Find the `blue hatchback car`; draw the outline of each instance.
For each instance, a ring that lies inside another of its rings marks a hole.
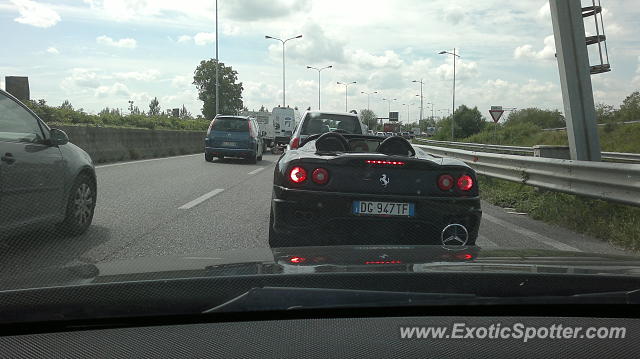
[[[255,163],[262,160],[263,155],[265,148],[262,134],[259,131],[259,127],[255,119],[242,116],[228,116],[216,116],[209,126],[205,140],[205,160],[212,163],[214,156],[223,159],[226,157],[238,157],[247,159],[251,163]]]

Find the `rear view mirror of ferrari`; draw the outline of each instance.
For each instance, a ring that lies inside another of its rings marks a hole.
[[[288,247],[361,244],[366,245],[390,244],[413,245],[469,246],[475,244],[482,214],[480,204],[478,185],[475,171],[463,162],[454,159],[440,158],[415,150],[406,139],[398,136],[387,137],[329,132],[309,136],[300,143],[299,147],[288,151],[278,161],[275,169],[270,219],[269,240],[271,247]]]

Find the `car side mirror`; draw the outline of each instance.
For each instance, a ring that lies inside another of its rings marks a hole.
[[[67,144],[69,141],[68,135],[63,131],[62,130],[54,128],[50,130],[50,141],[51,145],[53,145],[58,146]]]

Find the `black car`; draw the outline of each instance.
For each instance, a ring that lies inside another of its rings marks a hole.
[[[18,100],[7,92],[0,90],[0,233],[9,234],[15,229],[43,223],[57,223],[65,231],[71,234],[79,234],[85,231],[91,224],[96,203],[96,178],[94,165],[89,155],[84,151],[70,142],[65,132],[58,129],[51,129],[34,113]]]
[[[327,133],[308,137],[299,148],[287,151],[279,160],[275,168],[269,230],[269,242],[272,247],[350,244],[412,244],[473,245],[478,235],[481,213],[478,185],[474,170],[459,160],[436,157],[416,151],[407,140],[401,137],[382,138],[375,136]]]

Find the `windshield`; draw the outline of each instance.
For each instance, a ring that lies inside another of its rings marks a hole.
[[[317,114],[308,114],[305,118],[302,125],[301,135],[309,135],[334,131],[338,130],[345,133],[361,133],[359,122],[357,117],[351,116],[328,114]]]
[[[232,118],[219,118],[214,120],[212,127],[212,130],[217,131],[240,132],[249,132],[248,121],[244,119]]]
[[[639,1],[592,0],[538,1],[476,0],[391,1],[279,0],[157,1],[145,0],[0,0],[0,171],[0,313],[12,313],[9,303],[28,306],[34,303],[2,296],[13,290],[89,287],[104,283],[140,283],[151,286],[169,278],[181,281],[195,277],[216,283],[202,286],[213,307],[253,289],[240,284],[244,279],[261,288],[294,286],[371,291],[416,292],[508,297],[627,291],[640,280],[640,9]],[[498,281],[512,284],[524,273],[546,284],[499,287]],[[146,290],[130,308],[133,316],[147,296],[163,296],[163,290]],[[297,291],[255,290],[252,295],[296,296]],[[191,302],[178,294],[163,308],[187,306]],[[458,281],[466,273],[487,290]],[[126,301],[126,291],[108,305],[96,302],[103,309]],[[448,286],[430,287],[436,277],[449,279]],[[630,279],[619,289],[614,277]],[[43,300],[73,303],[42,294]],[[335,279],[348,274],[350,282]]]

